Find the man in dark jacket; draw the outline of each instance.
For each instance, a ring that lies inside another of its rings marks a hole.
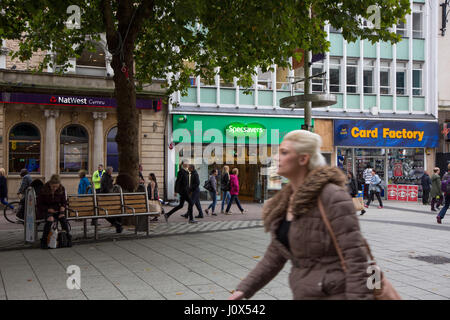
[[[441,221],[445,216],[447,211],[450,206],[450,193],[446,192],[444,188],[444,206],[440,211],[436,217],[438,225],[439,224],[443,223]],[[441,185],[443,186],[443,185],[447,186],[450,182],[450,164],[448,164],[447,169],[448,169],[447,173],[445,173],[442,179]]]
[[[429,196],[431,188],[431,180],[427,172],[425,170],[424,173],[421,179],[422,191],[423,189],[422,197],[422,201],[423,205],[428,205],[429,200]]]
[[[188,207],[188,211],[189,223],[194,223],[198,222],[194,220],[192,211],[193,203],[189,195],[189,189],[191,176],[188,170],[189,160],[184,160],[178,173],[177,178],[175,184],[175,192],[180,195],[180,200],[179,205],[163,215],[167,223],[169,217],[175,212],[183,208],[185,202],[188,202],[189,206]]]
[[[198,211],[198,215],[194,217],[197,218],[203,218],[203,211],[200,202],[199,198],[200,194],[200,179],[198,173],[195,168],[194,164],[190,164],[188,168],[189,172],[191,176],[189,188],[189,196],[193,202],[191,210],[193,210],[193,205],[195,205]],[[181,215],[186,218],[188,217],[188,213]],[[188,210],[189,212],[189,207]]]
[[[107,167],[106,172],[102,175],[101,182],[100,193],[111,193],[113,190],[113,180],[112,176],[113,168],[111,167]],[[110,222],[116,229],[116,233],[121,233],[123,230],[120,217],[114,217],[112,218],[106,218],[106,220]]]

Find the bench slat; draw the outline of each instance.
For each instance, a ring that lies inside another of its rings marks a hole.
[[[147,198],[145,194],[141,195],[125,195],[124,193],[124,200],[139,200]]]

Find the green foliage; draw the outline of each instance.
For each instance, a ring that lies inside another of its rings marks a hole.
[[[401,39],[387,29],[399,22],[410,10],[409,0],[286,0],[280,1],[258,0],[176,0],[129,1],[130,6],[141,9],[141,5],[152,5],[152,14],[140,26],[136,33],[134,45],[131,49],[136,63],[135,78],[139,83],[151,83],[152,79],[170,77],[169,93],[180,90],[186,94],[190,76],[200,76],[205,79],[213,80],[216,68],[220,66],[220,76],[229,83],[237,76],[240,86],[249,87],[256,67],[261,66],[264,72],[274,64],[287,68],[290,55],[301,59],[301,53],[293,53],[298,48],[320,52],[328,51],[329,47],[324,30],[325,21],[329,21],[334,28],[341,28],[345,39],[352,41],[361,38],[375,42],[379,40],[397,42]],[[88,38],[98,42],[100,33],[105,33],[104,12],[100,0],[1,0],[0,5],[0,39],[20,39],[20,49],[12,55],[23,60],[29,60],[34,52],[52,50],[55,64],[68,66],[67,59],[79,56],[85,47],[89,46]],[[367,29],[362,27],[361,18],[370,18],[366,8],[376,4],[380,9],[381,29]],[[65,24],[69,16],[66,10],[71,4],[81,7],[81,28],[69,30]],[[117,1],[111,1],[115,30],[122,22]],[[40,67],[40,72],[53,58],[48,54]],[[309,8],[313,10],[309,19]]]

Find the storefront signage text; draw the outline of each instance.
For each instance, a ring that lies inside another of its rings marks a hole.
[[[227,135],[235,137],[260,137],[265,134],[267,130],[262,125],[255,123],[253,123],[246,125],[242,123],[233,123],[229,125],[228,125],[225,130]]]
[[[334,140],[335,146],[355,146],[378,147],[434,148],[438,147],[439,139],[439,126],[437,122],[387,121],[359,120],[334,120]]]
[[[392,130],[389,128],[383,128],[382,133],[383,139],[412,139],[422,141],[424,136],[424,131],[412,131],[404,129],[400,130]],[[378,128],[371,130],[366,130],[357,128],[359,127],[355,127],[351,129],[351,133],[352,137],[356,138],[360,137],[361,138],[378,138]]]

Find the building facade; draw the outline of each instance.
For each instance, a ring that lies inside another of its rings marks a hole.
[[[381,42],[374,44],[364,40],[348,43],[339,31],[327,25],[326,29],[330,43],[330,52],[314,56],[311,62],[312,75],[327,73],[322,77],[312,79],[312,93],[330,93],[336,95],[337,103],[331,107],[313,109],[314,130],[324,138],[322,151],[330,163],[354,172],[361,184],[363,171],[368,165],[376,169],[386,185],[417,185],[425,169],[430,171],[435,165],[437,143],[435,139],[427,139],[438,134],[438,84],[437,65],[439,17],[441,13],[438,1],[413,0],[411,4],[411,14],[406,17],[406,22],[392,27],[393,31],[402,36],[402,41],[396,44]],[[225,84],[217,75],[214,84],[208,84],[199,77],[191,79],[191,86],[186,97],[175,93],[172,98],[175,103],[169,105],[170,118],[167,132],[170,142],[176,146],[167,153],[168,193],[170,197],[180,156],[176,145],[180,143],[180,119],[201,119],[200,123],[210,129],[215,129],[227,138],[228,119],[239,124],[248,130],[254,123],[265,126],[268,132],[273,129],[285,132],[302,128],[303,110],[282,109],[279,102],[281,98],[303,93],[302,83],[292,86],[291,81],[304,77],[304,66],[291,60],[293,68],[289,70],[273,67],[273,71],[263,73],[258,69],[249,95],[234,82]],[[279,188],[279,184],[269,184],[271,177],[264,169],[262,163],[267,160],[262,157],[254,168],[264,179],[253,173],[240,174],[240,179],[244,185],[255,186],[261,191],[247,192],[246,198],[250,200],[264,200],[270,197],[271,187]],[[252,143],[235,138],[234,159],[208,162],[209,152],[199,161],[200,152],[193,156],[206,179],[209,170],[213,168],[221,169],[226,163],[231,167],[239,167],[237,148]],[[211,144],[210,134],[195,136],[204,148]],[[272,139],[268,167],[272,168],[277,141]],[[258,137],[257,148],[269,146],[264,137]],[[250,165],[251,151],[246,147],[247,160]],[[223,149],[232,142],[228,140],[225,144],[222,140]],[[368,131],[373,132],[373,136],[363,136]],[[351,126],[355,126],[357,131],[351,131]],[[384,129],[391,129],[383,136]],[[347,134],[347,139],[341,139]],[[262,119],[269,119],[268,123]]]
[[[114,91],[113,72],[109,64],[110,60],[105,43],[98,43],[97,52],[83,55],[78,59],[72,59],[73,66],[66,74],[58,75],[50,68],[41,73],[33,73],[28,71],[42,61],[43,55],[38,53],[29,61],[22,63],[11,59],[8,53],[18,45],[15,41],[2,41],[2,49],[0,53],[0,166],[7,171],[9,199],[15,198],[20,182],[19,172],[23,168],[27,168],[34,179],[48,180],[52,174],[59,174],[68,194],[77,192],[79,179],[78,172],[83,169],[90,178],[99,164],[113,167],[115,176],[118,170],[118,153],[116,140],[117,128],[116,101],[113,97]],[[159,184],[160,196],[164,197],[165,182],[164,177],[165,130],[167,115],[167,108],[165,92],[161,87],[161,82],[157,82],[137,94],[137,107],[139,111],[139,152],[144,176],[147,182],[149,173],[155,173]]]

